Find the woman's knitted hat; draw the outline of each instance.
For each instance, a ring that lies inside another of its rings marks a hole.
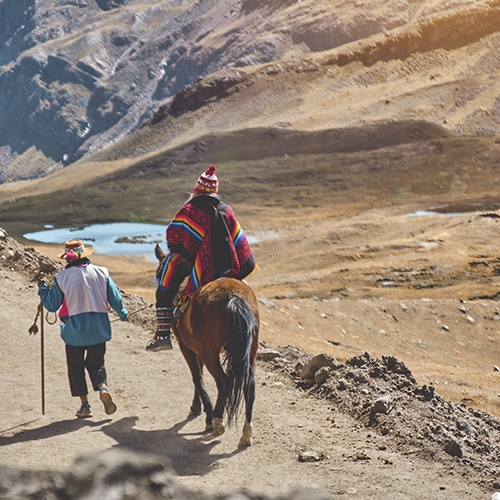
[[[218,193],[218,179],[215,173],[216,167],[212,164],[204,173],[200,175],[198,179],[194,190],[194,194],[207,194]]]

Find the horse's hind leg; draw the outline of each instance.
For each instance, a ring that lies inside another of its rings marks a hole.
[[[211,374],[215,380],[217,386],[218,394],[216,403],[213,412],[214,417],[213,434],[216,438],[225,432],[225,428],[223,422],[223,415],[225,408],[227,396],[226,393],[226,376],[221,366],[218,354],[209,360],[205,359],[207,369]]]
[[[254,369],[252,364],[249,369],[249,374],[247,382],[244,388],[244,395],[245,399],[246,409],[245,416],[246,414],[245,422],[243,430],[242,435],[239,442],[238,447],[251,446],[252,430],[252,420],[253,406],[255,398],[255,386]]]
[[[197,386],[198,391],[200,395],[203,405],[203,409],[206,415],[206,422],[205,431],[212,431],[214,423],[213,418],[213,409],[211,401],[209,396],[204,387],[203,381],[201,378],[199,381],[199,386]]]
[[[195,389],[195,393],[192,405],[190,411],[190,415],[194,415],[196,410],[200,407],[200,398],[203,405],[203,409],[206,415],[206,431],[211,431],[213,428],[213,407],[209,396],[204,387],[202,369],[196,354],[181,343],[179,342],[180,347],[183,354],[190,369]]]
[[[193,400],[190,410],[189,416],[197,416],[201,414],[202,410],[202,400],[200,394],[198,390],[195,385]],[[200,372],[200,375],[202,378],[203,374],[203,365],[201,364],[200,363],[198,358],[198,364]]]
[[[223,416],[226,400],[226,396],[225,381],[223,378],[221,381],[217,380],[218,395],[216,404],[214,410],[214,418],[213,435],[217,437],[222,435],[226,431],[223,422]],[[224,372],[222,375],[225,378]]]
[[[193,401],[191,406],[190,409],[189,416],[197,416],[201,414],[202,410],[202,401],[197,389],[195,387]]]

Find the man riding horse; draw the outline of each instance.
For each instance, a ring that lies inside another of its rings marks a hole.
[[[173,301],[182,282],[188,277],[185,289],[181,292],[183,298],[191,296],[197,289],[214,280],[223,277],[236,278],[242,280],[254,270],[255,262],[247,239],[230,206],[223,203],[218,195],[218,180],[215,173],[216,167],[212,164],[198,179],[192,195],[175,216],[167,228],[166,237],[169,253],[160,265],[157,275],[156,304],[157,331],[146,347],[148,351],[172,350],[172,344],[170,339],[173,314]]]

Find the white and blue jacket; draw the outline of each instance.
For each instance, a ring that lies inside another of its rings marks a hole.
[[[111,339],[111,327],[108,314],[108,306],[112,307],[122,321],[128,320],[128,312],[124,305],[120,292],[104,267],[95,266],[86,258],[70,264],[55,276],[54,285],[50,288],[43,282],[39,287],[39,294],[43,307],[52,312],[56,312],[61,308],[59,315],[62,319],[61,326],[61,336],[66,344],[74,346],[87,346],[106,342]]]

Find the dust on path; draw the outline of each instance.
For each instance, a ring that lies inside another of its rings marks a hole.
[[[38,301],[35,287],[14,271],[0,268],[0,311],[2,350],[0,354],[2,409],[0,419],[0,463],[5,466],[27,469],[67,469],[79,454],[97,452],[116,446],[124,446],[140,452],[155,453],[170,458],[181,482],[194,489],[221,493],[243,488],[258,492],[285,493],[296,487],[308,487],[330,492],[332,497],[365,496],[375,499],[398,498],[484,498],[486,492],[467,478],[453,473],[453,457],[448,465],[422,460],[407,450],[402,454],[383,437],[333,408],[326,400],[311,398],[296,388],[289,379],[266,362],[259,361],[257,372],[257,395],[254,418],[254,445],[248,449],[238,450],[237,445],[242,426],[230,428],[221,438],[215,438],[203,432],[204,418],[186,419],[193,391],[189,373],[177,345],[172,352],[148,353],[143,349],[150,333],[130,323],[113,322],[113,340],[108,344],[107,361],[110,387],[118,406],[118,412],[111,417],[105,415],[95,395],[91,394],[94,418],[80,421],[73,416],[78,402],[69,395],[63,345],[57,325],[45,327],[46,414],[41,416],[40,393],[40,336],[28,336]],[[314,452],[322,458],[316,462],[299,462],[299,453],[308,451]],[[213,395],[213,385],[209,378],[209,390]]]

